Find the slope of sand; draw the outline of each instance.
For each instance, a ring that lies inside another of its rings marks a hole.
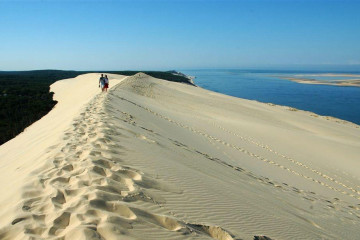
[[[17,137],[0,147],[1,204],[0,217],[0,239],[251,239],[255,236],[264,235],[273,239],[356,239],[360,234],[360,132],[359,126],[280,106],[275,106],[231,97],[183,84],[159,80],[140,74],[125,79],[121,76],[112,75],[119,83],[106,94],[100,94],[95,83],[99,77],[96,73],[54,83],[52,88],[59,103],[50,113]]]

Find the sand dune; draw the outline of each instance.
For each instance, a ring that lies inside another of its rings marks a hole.
[[[356,239],[360,233],[360,160],[360,129],[357,125],[315,115],[311,113],[227,96],[188,85],[155,79],[143,74],[130,77],[111,75],[111,86],[117,85],[106,94],[99,93],[97,86],[98,74],[87,74],[76,78],[57,82],[52,87],[59,104],[50,113],[17,137],[0,147],[1,192],[0,239],[216,239],[221,240],[246,239]]]

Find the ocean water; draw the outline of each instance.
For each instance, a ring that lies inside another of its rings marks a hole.
[[[196,69],[192,70],[180,70],[185,74],[196,77],[194,80],[195,84],[206,89],[233,96],[262,102],[288,106],[303,110],[310,111],[321,115],[334,117],[352,122],[360,125],[360,87],[347,87],[324,85],[318,85],[302,84],[282,79],[279,77],[300,75],[307,76],[314,79],[315,78],[310,75],[319,74],[324,74],[324,72],[302,72],[280,71],[218,69],[217,69]],[[330,80],[334,77],[316,77],[315,79],[325,79]],[[337,77],[336,79],[349,79],[345,77],[341,78]],[[353,74],[360,75],[358,72]]]

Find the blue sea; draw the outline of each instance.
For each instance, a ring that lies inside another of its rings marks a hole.
[[[331,116],[352,122],[360,125],[360,87],[347,87],[323,85],[302,84],[279,78],[286,76],[295,77],[303,76],[318,80],[351,79],[352,77],[338,77],[322,75],[326,72],[307,72],[252,70],[224,69],[195,69],[193,70],[180,70],[185,74],[196,77],[194,80],[195,84],[206,89],[233,96],[262,102],[288,106],[303,110],[311,111],[320,115]],[[347,72],[346,74],[360,74],[359,72]]]

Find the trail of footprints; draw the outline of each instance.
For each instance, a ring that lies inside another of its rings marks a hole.
[[[144,224],[176,233],[184,238],[211,238],[225,240],[236,239],[233,235],[220,227],[185,222],[176,218],[157,214],[145,210],[138,206],[137,202],[147,202],[161,208],[162,199],[152,195],[147,189],[151,188],[166,191],[151,177],[136,169],[124,165],[122,157],[124,147],[120,146],[121,138],[127,138],[127,130],[120,126],[110,129],[106,119],[110,118],[105,113],[103,107],[107,97],[103,95],[99,95],[90,103],[80,117],[74,121],[73,128],[65,133],[62,146],[50,147],[49,152],[58,152],[52,160],[51,166],[47,165],[36,174],[33,181],[25,188],[21,205],[21,213],[12,221],[10,226],[0,230],[0,239],[11,239],[19,235],[27,239],[121,239],[124,234],[129,234],[136,224]],[[131,115],[123,112],[123,120],[130,125],[135,123]]]
[[[282,158],[287,160],[296,165],[304,168],[322,177],[339,185],[340,186],[345,188],[358,195],[360,195],[360,191],[343,183],[342,182],[337,180],[333,177],[331,177],[326,174],[325,174],[318,170],[312,168],[303,163],[300,162],[294,159],[276,151],[269,146],[253,139],[249,137],[245,137],[231,131],[213,122],[212,123],[213,125],[218,128],[229,134],[237,137],[243,141],[246,141],[266,150],[267,151],[272,153]],[[354,197],[357,195],[351,195],[350,193],[350,196]],[[359,197],[356,199],[360,199]],[[321,181],[320,184],[322,184]]]
[[[244,168],[232,165],[218,158],[210,156],[209,154],[200,151],[192,147],[173,139],[167,139],[177,146],[185,149],[188,151],[199,154],[205,158],[209,160],[217,163],[223,166],[228,167],[239,173],[248,177],[258,182],[275,188],[287,192],[299,194],[302,198],[312,202],[313,203],[317,202],[321,204],[324,208],[326,212],[339,211],[339,210],[347,215],[349,214],[355,217],[354,221],[358,221],[360,219],[360,215],[357,213],[360,208],[360,204],[357,206],[353,206],[336,198],[330,200],[324,197],[320,196],[313,192],[303,190],[290,185],[286,183],[281,183],[262,176],[257,175],[250,171]]]
[[[347,192],[336,187],[331,186],[323,181],[319,180],[296,171],[290,168],[280,164],[273,160],[267,158],[236,145],[227,142],[219,138],[174,120],[167,117],[139,104],[119,96],[115,96],[118,98],[145,110],[154,115],[172,123],[178,126],[191,131],[208,139],[210,143],[217,142],[221,144],[234,149],[253,158],[275,166],[311,181],[315,182],[336,192],[349,196],[357,200],[360,200],[360,191],[341,182],[332,177],[331,177],[300,162],[292,158],[278,152],[266,145],[247,137],[241,136],[213,123],[213,125],[232,135],[239,137],[241,140],[246,141],[270,152],[277,156],[278,156],[287,160],[291,163],[309,170],[317,175],[351,191],[352,193]],[[326,203],[328,208],[337,209],[341,201],[336,198],[329,200],[322,197],[316,197],[314,192],[307,192],[296,187],[292,187],[285,183],[278,183],[265,177],[259,177],[248,171],[238,167],[230,165],[216,158],[208,156],[208,154],[200,153],[210,160],[214,160],[230,167],[237,171],[241,169],[239,172],[245,172],[250,176],[254,177],[260,182],[265,182],[277,188],[286,189],[290,189],[295,192],[305,195],[304,199],[312,201],[316,199]],[[360,204],[354,205],[350,205],[344,201],[342,204],[346,211],[343,210],[343,212],[360,219]],[[190,150],[192,149],[181,143],[177,142],[175,145],[181,145],[185,146]],[[193,149],[191,150],[195,151],[197,150]]]

